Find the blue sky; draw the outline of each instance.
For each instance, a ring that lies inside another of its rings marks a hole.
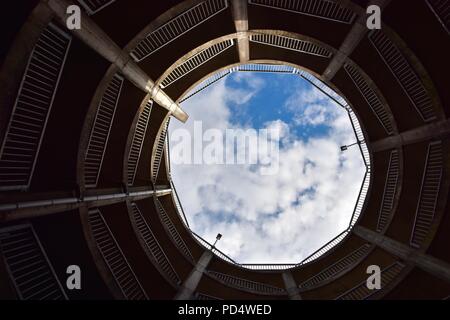
[[[169,132],[171,134],[181,128],[193,132],[194,121],[202,121],[204,129],[214,128],[223,131],[229,128],[260,129],[277,127],[282,131],[278,173],[272,176],[263,176],[250,165],[208,165],[172,164],[172,176],[186,215],[193,230],[207,240],[213,242],[217,233],[224,234],[217,247],[240,263],[296,263],[306,257],[346,228],[350,220],[365,170],[361,156],[357,148],[351,148],[343,153],[338,149],[342,145],[354,142],[355,138],[345,111],[299,76],[291,74],[256,73],[250,72],[235,72],[183,103],[182,107],[191,115],[186,125],[172,120]],[[171,138],[171,158],[176,156],[174,142]]]

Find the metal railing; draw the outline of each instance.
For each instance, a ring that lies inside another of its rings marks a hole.
[[[170,179],[170,185],[173,192],[173,198],[172,196],[176,209],[180,216],[183,223],[188,230],[190,227],[183,208],[177,192],[175,187],[174,187],[172,179]]]
[[[207,88],[215,83],[216,83],[227,76],[231,73],[231,69],[226,69],[228,70],[221,71],[215,74],[199,84],[200,85],[196,87],[193,92],[181,98],[179,101],[180,104],[184,102]]]
[[[33,49],[26,67],[6,131],[5,138],[0,148],[0,190],[25,190],[29,188],[40,149],[43,137],[59,83],[71,42],[71,36],[51,22],[43,31]]]
[[[366,279],[364,281],[337,297],[336,300],[364,300],[369,298],[382,289],[378,290],[377,289],[371,290],[367,287]],[[381,288],[385,287],[398,277],[398,276],[402,271],[405,265],[399,262],[395,262],[381,271]]]
[[[229,72],[221,71],[222,78],[234,72],[240,71],[245,72],[249,71],[258,72],[271,72],[295,74],[303,78],[347,111],[366,169],[365,173],[351,219],[347,228],[320,248],[304,259],[300,263],[290,264],[244,264],[238,263],[213,246],[190,229],[183,209],[178,198],[174,184],[171,178],[172,195],[179,215],[185,226],[192,234],[196,240],[206,248],[211,250],[219,257],[225,261],[247,269],[268,271],[271,270],[283,270],[301,266],[314,260],[328,252],[341,242],[345,238],[349,235],[351,230],[358,220],[364,208],[367,194],[370,188],[371,178],[371,158],[369,150],[365,141],[365,135],[358,118],[351,107],[344,98],[337,93],[322,81],[306,71],[289,66],[281,66],[276,64],[270,65],[248,64],[235,67],[229,69]],[[196,94],[200,92],[211,84],[205,81],[205,86],[202,82],[194,94]],[[182,100],[185,101],[194,95],[191,95]]]
[[[85,155],[84,172],[85,183],[87,188],[95,188],[97,185],[101,169],[115,114],[117,105],[119,100],[124,80],[122,76],[115,74],[104,93],[99,104],[91,132]]]
[[[439,21],[446,31],[448,33],[450,33],[450,2],[447,0],[426,0],[426,2]]]
[[[79,4],[85,9],[88,15],[92,15],[100,11],[111,4],[117,0],[78,0]]]
[[[365,80],[362,75],[357,68],[349,64],[345,64],[344,68],[347,73],[362,95],[386,132],[391,136],[394,132],[393,125],[390,118],[389,113],[384,106],[380,99],[376,93]]]
[[[143,241],[146,245],[147,250],[153,258],[153,262],[155,263],[157,267],[174,286],[178,286],[181,282],[180,278],[173,267],[171,263],[148,224],[143,216],[136,203],[131,203],[132,215],[136,224],[137,229],[140,236]]]
[[[24,224],[0,229],[0,251],[4,258],[6,268],[13,283],[20,300],[68,300],[67,296],[63,289],[49,260],[31,224]]]
[[[148,35],[141,41],[138,44],[131,53],[131,55],[135,61],[139,62],[180,37],[191,30],[228,8],[228,0],[206,0],[189,9],[172,19],[155,30]]]
[[[133,186],[135,179],[138,165],[141,154],[144,141],[150,119],[151,112],[153,104],[153,100],[149,100],[143,109],[139,116],[133,137],[128,157],[127,168],[127,182],[129,186]]]
[[[180,250],[187,259],[194,263],[195,261],[188,246],[186,244],[172,221],[166,212],[164,208],[158,199],[155,199],[155,203],[159,212],[159,216],[165,228],[168,232],[175,244]]]
[[[309,41],[301,40],[285,36],[272,34],[262,34],[251,34],[248,41],[252,42],[272,46],[280,48],[294,51],[326,58],[331,58],[332,54],[329,50],[315,43]]]
[[[437,119],[432,100],[428,92],[419,77],[399,49],[389,38],[384,32],[378,30],[374,30],[369,33],[369,39],[372,44],[380,56],[399,83],[423,120],[427,122]]]
[[[410,241],[411,246],[418,248],[420,247],[427,236],[434,218],[437,204],[443,171],[443,150],[441,141],[436,141],[429,143],[425,164],[420,193],[416,211],[415,219]]]
[[[233,71],[248,72],[257,72],[278,73],[292,73],[294,72],[294,68],[290,66],[286,65],[278,64],[259,64],[255,63],[253,64],[243,64],[236,67],[232,68]]]
[[[166,122],[162,127],[157,136],[155,140],[155,145],[152,152],[151,165],[151,170],[153,182],[156,183],[158,176],[159,171],[161,164],[162,159],[164,155],[166,137],[168,132],[168,129],[170,121],[170,117],[168,117]],[[168,156],[167,154],[166,157]]]
[[[317,286],[324,282],[334,278],[348,270],[360,262],[369,252],[372,246],[369,244],[365,244],[360,247],[349,254],[343,258],[324,269],[320,272],[306,280],[299,285],[299,288],[304,289],[309,289]]]
[[[389,166],[388,168],[382,200],[380,209],[379,213],[379,217],[376,230],[379,232],[383,231],[388,224],[390,220],[392,213],[397,186],[400,173],[399,152],[396,150],[392,150],[390,154]]]
[[[115,238],[107,223],[98,209],[89,210],[89,223],[97,246],[114,279],[119,287],[124,296],[128,300],[148,300],[148,296],[144,290],[126,258]]]
[[[223,299],[213,296],[198,292],[194,295],[195,300],[206,301],[211,301],[216,300],[218,301],[223,300]]]
[[[209,270],[205,273],[209,276],[225,284],[241,289],[260,294],[268,295],[285,295],[286,291],[285,289],[266,284],[245,279],[227,274]]]
[[[234,40],[230,39],[213,45],[197,53],[179,65],[162,80],[160,87],[164,89],[185,76],[202,65],[224,52],[230,48],[234,45]]]
[[[350,9],[342,7],[336,1],[318,0],[291,0],[287,1],[283,0],[249,0],[249,4],[267,7],[297,13],[316,17],[337,22],[349,24],[352,23],[355,18],[355,13]]]

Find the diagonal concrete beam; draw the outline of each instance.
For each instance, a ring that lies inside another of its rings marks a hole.
[[[386,251],[398,257],[407,262],[412,264],[425,271],[445,281],[450,282],[450,264],[426,254],[420,252],[406,245],[381,234],[360,226],[354,226],[353,233],[362,238],[376,245]]]
[[[290,271],[286,271],[282,273],[282,275],[283,281],[290,300],[302,300],[299,289],[291,272]]]
[[[190,300],[195,292],[200,281],[213,256],[213,251],[209,250],[203,253],[196,265],[188,277],[184,282],[180,288],[174,299],[175,300]]]
[[[99,207],[106,206],[127,201],[136,201],[154,197],[158,197],[170,194],[173,191],[169,188],[159,188],[156,190],[133,190],[128,193],[123,192],[113,193],[105,193],[101,191],[97,194],[89,195],[82,198],[78,197],[55,198],[42,200],[17,202],[5,204],[0,204],[0,223],[5,222],[9,222],[22,219],[34,218],[68,211],[77,209],[83,206],[92,207]]]
[[[240,62],[245,63],[250,60],[250,55],[249,40],[247,32],[249,28],[248,19],[248,0],[232,0],[231,4],[235,26],[238,34],[237,44]]]
[[[367,28],[366,23],[367,16],[365,14],[361,14],[358,18],[355,23],[331,61],[327,68],[322,75],[325,80],[330,81],[342,67],[348,58],[369,31]],[[391,0],[372,0],[368,5],[378,5],[382,10],[388,5]]]
[[[371,143],[370,148],[372,152],[381,152],[383,151],[401,147],[402,146],[421,142],[429,140],[433,138],[444,139],[450,137],[450,119],[446,119],[446,120],[435,122],[410,130],[404,132],[398,135],[385,138]]]
[[[122,50],[87,14],[81,12],[81,29],[71,30],[72,33],[79,38],[86,44],[107,60],[116,66],[127,79],[140,89],[150,94],[152,100],[169,111],[169,113],[182,122],[186,122],[189,116],[183,111],[179,105],[175,102],[163,91],[154,82],[134,61],[131,56]],[[65,0],[42,0],[56,16],[64,26],[68,17],[67,12],[67,7],[75,4]]]

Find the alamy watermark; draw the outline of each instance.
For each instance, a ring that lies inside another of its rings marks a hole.
[[[170,132],[169,142],[171,147],[171,163],[179,165],[246,165],[253,166],[262,175],[273,175],[277,173],[279,168],[279,157],[281,133],[282,129],[278,127],[274,127],[265,129],[233,129],[233,128],[222,130],[215,128],[204,129],[202,121],[194,121],[192,131],[182,128],[178,128]]]

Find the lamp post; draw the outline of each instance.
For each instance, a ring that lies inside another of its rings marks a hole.
[[[358,141],[354,143],[353,144],[341,146],[340,148],[342,152],[346,151],[349,147],[351,147],[355,145],[361,145],[359,144],[363,143],[363,141]]]
[[[215,246],[220,239],[222,238],[222,234],[218,233],[216,237],[216,239],[212,247],[213,248],[215,248]]]

